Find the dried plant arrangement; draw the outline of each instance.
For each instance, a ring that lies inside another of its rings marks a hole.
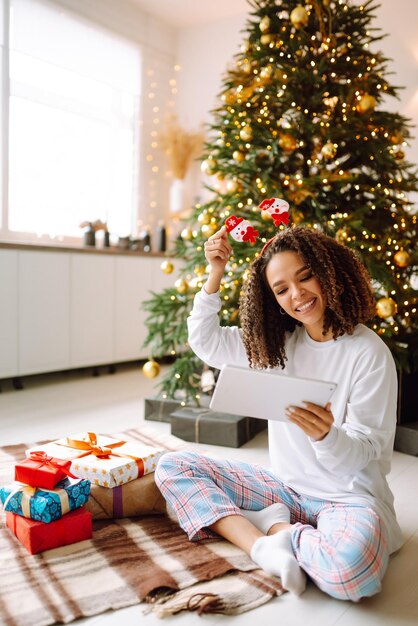
[[[79,227],[82,228],[88,228],[95,231],[96,232],[101,231],[99,230],[107,231],[107,223],[99,219],[92,222],[87,220],[80,223]]]
[[[189,132],[182,128],[179,124],[176,116],[170,116],[167,121],[165,129],[159,133],[158,137],[161,145],[167,155],[174,178],[183,180],[186,175],[192,159],[197,156],[203,145],[204,139],[204,135],[203,131]]]

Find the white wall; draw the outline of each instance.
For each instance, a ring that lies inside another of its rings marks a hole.
[[[179,86],[178,108],[181,120],[186,126],[196,127],[202,122],[210,122],[211,118],[209,112],[217,103],[217,94],[220,90],[222,82],[222,75],[245,39],[245,33],[240,32],[245,26],[246,14],[215,21],[204,25],[185,28],[179,31],[178,54],[178,62],[181,67]],[[405,86],[401,93],[401,101],[391,98],[384,105],[386,110],[397,111],[411,119],[414,125],[418,125],[418,0],[381,0],[382,5],[376,9],[376,16],[372,26],[381,28],[388,36],[376,44],[376,49],[381,50],[385,56],[393,59],[387,69],[395,73],[387,77],[391,84]],[[418,137],[417,135],[406,152],[408,159],[413,163],[418,163]],[[190,183],[196,195],[200,187],[198,170],[194,170]],[[418,127],[413,134],[418,135]]]
[[[165,53],[171,57],[173,56],[176,42],[176,33],[174,28],[141,10],[138,6],[126,0],[49,0],[50,2],[64,6],[105,27],[118,32],[122,35],[128,37],[152,50]]]
[[[179,79],[179,91],[177,102],[180,122],[188,129],[197,129],[201,123],[207,123],[211,121],[210,111],[219,104],[217,97],[220,91],[223,77],[234,55],[239,52],[241,43],[244,39],[244,34],[240,32],[244,27],[247,18],[244,14],[226,18],[203,25],[184,28],[179,32],[178,45],[178,62],[180,66]],[[190,194],[195,201],[204,198],[205,193],[202,189],[202,183],[204,176],[200,174],[199,164],[194,164],[189,173],[186,182],[190,189]],[[208,180],[208,184],[213,184],[213,180]]]
[[[383,0],[382,6],[377,9],[375,25],[389,36],[377,43],[381,51],[391,60],[388,66],[388,70],[394,73],[386,77],[391,84],[404,87],[400,92],[400,100],[392,98],[388,99],[385,108],[390,111],[396,111],[409,118],[416,128],[411,130],[414,138],[406,152],[412,163],[418,164],[418,4],[417,0]]]
[[[178,48],[178,62],[180,66],[178,107],[180,118],[185,125],[191,127],[196,127],[203,121],[210,121],[209,111],[217,104],[217,95],[221,89],[222,77],[233,58],[240,50],[240,46],[244,39],[244,34],[240,31],[245,27],[246,15],[239,15],[230,17],[204,25],[182,29],[179,33]]]

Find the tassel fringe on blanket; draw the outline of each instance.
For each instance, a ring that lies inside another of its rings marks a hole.
[[[236,615],[258,607],[265,603],[275,596],[281,595],[284,591],[279,580],[269,576],[261,570],[256,570],[249,572],[235,572],[207,582],[196,584],[189,588],[173,593],[167,590],[148,595],[146,599],[149,605],[144,613],[154,613],[157,617],[162,618],[177,614],[183,611],[194,611],[199,615],[206,613],[219,613],[227,615]]]

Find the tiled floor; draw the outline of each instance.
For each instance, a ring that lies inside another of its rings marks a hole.
[[[356,605],[328,598],[311,584],[301,597],[297,598],[288,593],[251,612],[235,617],[211,615],[200,618],[189,612],[166,619],[171,626],[189,626],[198,622],[210,626],[230,622],[237,626],[249,626],[255,623],[265,626],[334,626],[415,626],[418,622],[418,497],[418,458],[395,453],[390,482],[396,498],[396,506],[406,542],[401,551],[392,557],[381,595]],[[143,421],[143,397],[154,394],[154,381],[146,380],[137,366],[118,366],[115,375],[107,375],[105,367],[100,377],[92,377],[89,371],[30,377],[25,380],[25,390],[15,391],[9,381],[2,381],[0,398],[0,441],[2,445],[45,438],[54,438],[72,431],[89,430],[103,432],[112,432],[140,425]],[[142,604],[78,621],[76,626],[136,626],[141,623],[147,626],[154,626],[162,622],[153,615],[144,615]],[[240,449],[203,445],[204,449],[220,456],[268,464],[266,430]],[[170,432],[169,423],[145,422],[161,431]]]

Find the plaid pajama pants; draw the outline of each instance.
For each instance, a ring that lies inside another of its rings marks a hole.
[[[155,481],[171,509],[177,515],[180,526],[187,533],[190,540],[201,540],[215,535],[208,527],[225,516],[241,514],[240,509],[260,510],[276,502],[283,502],[289,508],[293,525],[291,534],[294,553],[301,567],[322,591],[337,599],[357,601],[363,597],[372,596],[380,591],[382,579],[388,564],[389,556],[385,531],[377,514],[371,509],[362,505],[342,504],[316,499],[299,494],[284,484],[271,472],[259,466],[240,462],[216,459],[189,452],[179,452],[165,454],[159,461],[155,474]]]

